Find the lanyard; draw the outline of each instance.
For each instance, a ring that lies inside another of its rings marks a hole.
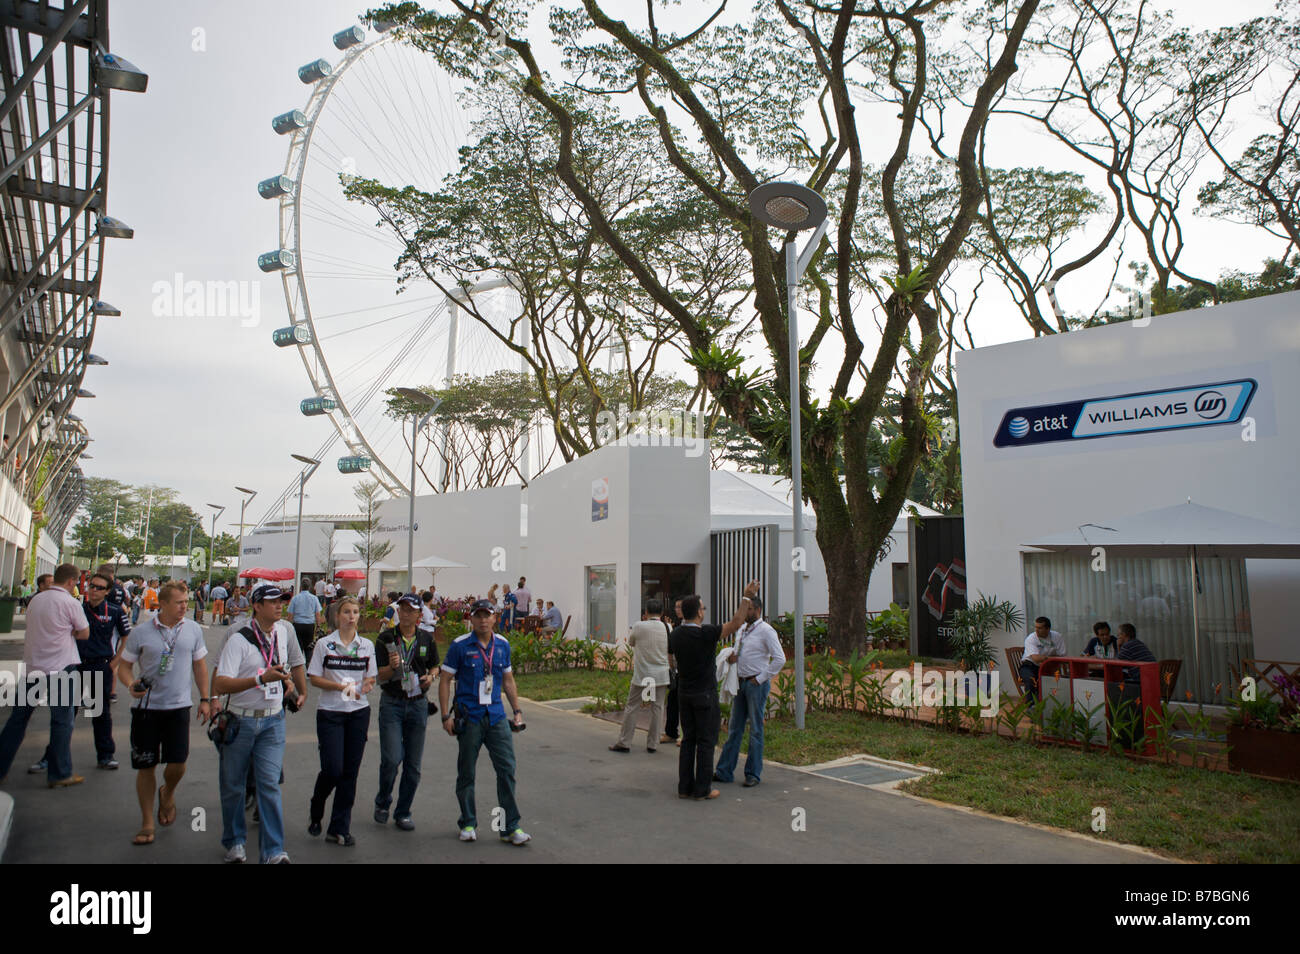
[[[101,623],[110,621],[109,605],[107,598],[100,604],[104,611],[101,616],[97,607],[92,606],[88,603],[85,604],[91,611],[94,615],[96,620]]]
[[[410,671],[414,655],[419,643],[419,635],[418,631],[413,635],[409,646],[407,646],[406,638],[401,634],[399,629],[398,634],[402,649],[404,668]]]
[[[484,654],[484,649],[480,643],[479,647],[480,655],[484,656],[485,669],[484,670],[484,678],[490,677],[492,670],[492,666],[495,648],[495,637],[491,637],[488,650]]]
[[[155,626],[163,635],[164,647],[165,645],[164,654],[169,655],[173,652],[175,645],[179,638],[181,628],[184,622],[183,618],[173,629],[173,634],[169,642],[166,637],[167,630],[158,621],[157,617],[154,617],[153,622]]]
[[[268,668],[272,666],[272,659],[273,653],[278,647],[274,640],[274,626],[273,628],[270,640],[264,637],[257,622],[253,619],[251,626],[258,643],[258,648]]]

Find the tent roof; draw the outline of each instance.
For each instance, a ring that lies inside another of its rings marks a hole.
[[[1224,510],[1189,502],[1127,516],[1110,518],[1102,517],[1071,530],[1034,539],[1024,546],[1056,551],[1090,550],[1097,546],[1137,549],[1153,555],[1184,553],[1195,547],[1198,555],[1243,558],[1300,558],[1300,530]]]
[[[760,523],[775,523],[788,530],[792,524],[791,481],[783,476],[748,472],[713,470],[710,475],[710,499],[712,529],[727,529],[750,526]],[[811,505],[804,504],[804,526],[810,530],[816,526],[816,517]],[[904,506],[915,506],[920,516],[938,516],[938,511],[909,500]],[[905,530],[908,514],[902,513],[895,525],[894,530]]]

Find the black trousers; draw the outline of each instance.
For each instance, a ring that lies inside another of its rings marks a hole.
[[[679,695],[679,703],[683,740],[679,756],[679,794],[705,798],[711,789],[715,753],[720,727],[720,709],[716,691],[702,695]]]
[[[93,735],[97,761],[102,762],[112,759],[115,753],[115,745],[112,734],[112,711],[109,697],[114,689],[114,675],[111,668],[111,659],[95,658],[86,660],[79,664],[78,669],[83,675],[83,680],[93,682],[93,673],[102,672],[102,686],[96,688],[103,698],[97,698],[96,702],[101,708],[101,714],[92,718]]]
[[[1025,696],[1031,703],[1037,701],[1038,696],[1039,666],[1031,662],[1025,661],[1021,665],[1019,674],[1025,689]]]
[[[310,663],[311,654],[308,650],[315,638],[315,623],[302,623],[294,622],[293,625],[301,648]]]
[[[317,709],[317,728],[321,768],[316,780],[310,806],[311,819],[316,822],[323,818],[326,800],[333,790],[334,798],[327,834],[350,834],[351,812],[354,804],[357,778],[364,752],[370,718],[370,706],[347,713]]]
[[[666,710],[664,728],[664,734],[675,741],[679,735],[679,705],[678,692],[675,687],[670,686],[666,699]]]

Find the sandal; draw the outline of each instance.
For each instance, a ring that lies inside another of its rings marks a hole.
[[[143,828],[134,837],[132,843],[136,846],[144,846],[154,844],[155,834],[154,829]]]
[[[165,783],[159,787],[158,795],[159,803],[157,811],[157,821],[160,826],[165,827],[172,825],[176,821],[177,813],[177,808],[173,797],[168,820],[164,820],[163,814],[164,810],[163,790],[166,788]]]

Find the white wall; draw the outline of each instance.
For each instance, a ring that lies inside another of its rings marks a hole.
[[[626,638],[626,628],[639,618],[641,564],[646,563],[683,563],[696,565],[696,590],[704,591],[708,582],[709,478],[707,455],[689,457],[681,447],[632,447],[611,444],[534,480],[529,489],[529,586],[534,596],[554,601],[566,616],[573,614],[568,635],[581,637],[588,634],[585,600],[585,567],[613,563],[617,574],[616,618],[625,625],[618,639]],[[609,517],[592,521],[592,482],[600,477],[610,481]]]
[[[254,567],[273,569],[294,567],[295,549],[297,541],[297,528],[295,524],[283,530],[275,529],[244,535],[240,548],[239,569]],[[326,568],[322,559],[326,539],[321,531],[328,531],[333,525],[328,522],[304,521],[302,527],[302,541],[300,557],[300,575],[322,573]]]
[[[454,598],[470,594],[485,595],[492,583],[515,582],[521,574],[526,575],[520,553],[520,522],[521,488],[517,485],[463,491],[449,494],[433,494],[417,497],[414,542],[414,561],[435,555],[468,565],[465,569],[453,568],[438,570],[436,580],[438,594]],[[402,568],[401,577],[404,581],[408,552],[409,498],[387,500],[379,505],[380,524],[377,539],[392,542],[393,548],[382,561]],[[415,583],[426,588],[433,578],[428,570],[416,568]],[[379,579],[371,580],[374,587],[379,586]]]
[[[1127,323],[962,352],[957,364],[969,593],[997,594],[1024,607],[1020,546],[1037,537],[1067,531],[1082,524],[1183,503],[1189,496],[1193,502],[1291,526],[1300,524],[1296,502],[1300,497],[1300,293],[1290,293],[1152,319],[1146,328]],[[1255,441],[1244,441],[1241,426],[1226,425],[996,449],[992,440],[1005,412],[1010,408],[1225,381],[1253,377],[1260,385],[1246,412],[1255,421]],[[1300,580],[1300,561],[1248,561],[1247,567],[1256,657],[1300,660],[1300,640],[1290,608]],[[1003,636],[1001,646],[1021,641],[1020,637]],[[1068,634],[1075,649],[1080,634]]]

